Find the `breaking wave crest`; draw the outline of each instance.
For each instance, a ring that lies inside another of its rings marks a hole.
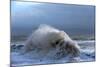
[[[45,64],[60,63],[74,62],[89,61],[94,61],[95,59],[95,50],[94,46],[95,42],[93,41],[85,41],[87,42],[81,41],[77,41],[78,45],[79,43],[80,49],[81,51],[80,56],[72,58],[73,57],[67,56],[65,52],[58,49],[52,48],[50,49],[48,53],[46,53],[45,49],[44,51],[39,48],[35,48],[31,51],[27,53],[23,54],[22,53],[21,54],[22,50],[21,48],[25,46],[23,45],[26,43],[22,42],[16,43],[11,43],[11,51],[12,49],[11,56],[11,62],[13,66],[16,65],[14,66],[19,65],[30,65],[34,64],[32,65],[41,64]],[[34,34],[39,34],[40,36],[44,36],[43,35],[48,33],[49,32],[59,32],[59,30],[52,27],[48,25],[47,25],[43,24],[45,25],[40,25],[40,27],[36,30]],[[37,39],[39,39],[38,36]],[[30,40],[30,37],[29,38]],[[88,45],[90,46],[87,46]]]

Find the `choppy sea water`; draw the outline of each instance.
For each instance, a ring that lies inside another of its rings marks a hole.
[[[55,50],[53,49],[46,55],[45,55],[37,50],[32,50],[34,51],[25,54],[21,54],[21,52],[20,48],[19,48],[15,50],[11,49],[11,66],[15,66],[28,65],[36,65],[40,64],[38,65],[43,64],[54,64],[65,63],[84,62],[95,61],[95,41],[94,40],[90,40],[84,41],[81,40],[77,41],[81,49],[81,51],[80,56],[74,58],[70,58],[66,56],[68,55],[64,56],[60,56],[60,58],[57,57],[59,56],[55,56]],[[23,42],[19,42],[17,43],[13,43],[11,44],[23,45]]]

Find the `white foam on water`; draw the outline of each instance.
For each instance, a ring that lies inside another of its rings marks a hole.
[[[79,57],[76,57],[72,59],[66,56],[63,56],[59,58],[57,57],[59,56],[55,55],[56,50],[54,49],[51,50],[47,55],[43,55],[42,53],[37,50],[35,50],[26,54],[24,54],[24,55],[19,52],[21,51],[15,52],[11,52],[11,61],[12,65],[17,65],[15,66],[20,65],[34,65],[43,64],[47,64],[62,63],[77,62],[90,61],[94,61],[95,59],[95,51],[94,42],[96,41],[78,41],[80,42],[76,41],[78,42],[80,47],[87,47],[85,48],[81,48],[81,53]],[[88,43],[89,46],[87,46]]]
[[[61,46],[58,46],[58,49],[52,48],[49,49],[49,53],[48,51],[47,53],[45,49],[44,51],[38,48],[35,48],[31,51],[24,54],[20,53],[23,51],[19,48],[20,47],[18,46],[23,47],[19,45],[23,45],[28,41],[24,42],[20,41],[17,43],[14,42],[14,43],[11,43],[11,46],[14,44],[17,46],[12,46],[16,49],[10,48],[12,49],[11,54],[11,64],[12,66],[25,65],[32,65],[43,64],[47,64],[62,63],[66,63],[73,62],[71,63],[75,62],[90,61],[94,61],[95,59],[95,42],[94,40],[90,41],[92,40],[88,41],[90,40],[85,41],[79,40],[81,41],[75,41],[79,44],[80,48],[80,52],[81,52],[79,56],[77,57],[73,57],[73,58],[66,54],[64,51],[59,54],[57,54],[59,51],[59,47]],[[29,38],[28,40],[30,40],[33,35],[34,37],[33,39],[34,43],[37,43],[38,40],[39,43],[43,43],[42,45],[38,44],[35,45],[39,47],[45,48],[49,45],[44,43],[46,42],[45,39],[46,41],[46,37],[44,40],[43,38],[47,35],[51,33],[55,33],[61,32],[61,31],[50,26],[43,24],[45,25],[42,25],[36,30],[34,32]],[[65,33],[66,34],[65,36],[63,35],[66,39],[67,37],[67,40],[71,40],[69,36]],[[55,34],[51,34],[53,35]],[[37,41],[34,41],[35,40]]]

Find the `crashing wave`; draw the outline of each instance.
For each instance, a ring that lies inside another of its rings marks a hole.
[[[24,43],[25,44],[18,43],[20,44],[17,44],[11,45],[12,52],[11,56],[12,54],[11,61],[14,63],[11,63],[15,65],[18,64],[25,65],[29,64],[27,65],[34,64],[43,64],[60,63],[72,62],[89,61],[93,61],[95,58],[94,44],[94,42],[88,41],[85,42],[81,41],[77,42],[72,40],[69,36],[68,34],[61,30],[59,30],[50,26],[46,25],[40,25],[40,27],[33,32]],[[19,60],[15,58],[20,58]],[[89,50],[88,52],[85,50]]]

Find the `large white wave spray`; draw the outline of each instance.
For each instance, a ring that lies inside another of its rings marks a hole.
[[[93,61],[95,58],[95,54],[94,50],[95,51],[93,47],[94,43],[95,42],[88,42],[90,41],[83,42],[85,41],[78,42],[77,40],[78,44],[69,37],[68,34],[61,30],[59,30],[50,26],[46,25],[40,25],[39,28],[34,31],[33,32],[25,42],[24,46],[22,50],[18,48],[19,47],[21,47],[20,45],[24,44],[23,43],[19,43],[19,45],[20,46],[16,47],[18,50],[18,51],[17,53],[15,49],[15,51],[11,53],[11,60],[13,64],[13,65],[17,66],[15,65],[24,65],[45,64],[60,63],[74,62],[87,61]],[[21,52],[21,51],[24,53],[23,55]],[[80,46],[80,48],[78,47]],[[79,43],[79,46],[78,45]],[[83,48],[84,47],[86,48]],[[94,52],[91,52],[92,51]]]
[[[79,55],[80,51],[79,47],[76,42],[73,41],[68,35],[68,34],[63,31],[59,30],[47,25],[40,25],[38,29],[35,30],[32,34],[27,40],[23,49],[24,53],[28,53],[35,50],[37,50],[39,51],[35,53],[40,54],[39,56],[48,56],[46,55],[51,56],[52,54],[52,57],[56,57],[54,56],[57,55],[56,58],[58,56],[59,57],[66,56],[75,57]],[[53,50],[55,51],[52,51]]]

